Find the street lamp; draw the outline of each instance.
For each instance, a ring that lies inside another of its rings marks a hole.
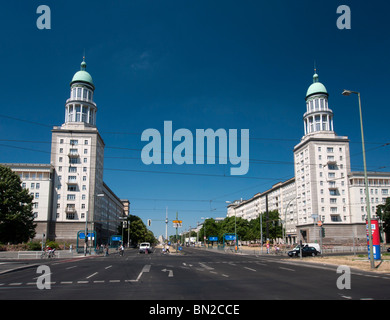
[[[286,238],[285,240],[286,235],[285,228],[288,229],[286,228],[287,226],[286,218],[287,216],[287,212],[288,208],[294,199],[295,200],[300,199],[300,197],[295,197],[291,199],[288,203],[286,207],[285,213],[284,224],[284,228],[282,228],[283,236],[283,241],[286,242]]]
[[[363,157],[364,171],[365,185],[366,201],[367,213],[368,235],[369,243],[370,259],[371,267],[373,270],[375,267],[373,255],[373,244],[372,235],[371,218],[370,207],[369,196],[368,183],[366,163],[365,149],[364,138],[363,125],[361,105],[361,100],[360,93],[358,92],[353,91],[349,90],[344,90],[341,95],[348,96],[352,94],[352,93],[358,95],[359,105],[360,123],[361,129],[362,145]]]

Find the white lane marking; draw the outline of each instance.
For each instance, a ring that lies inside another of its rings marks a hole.
[[[97,272],[94,273],[86,277],[86,279],[88,279],[96,275],[97,274],[99,273]]]
[[[281,269],[289,271],[294,271],[295,273],[295,270],[293,269],[283,267],[279,267],[279,269]]]
[[[246,269],[251,271],[256,272],[256,270],[248,267],[243,267]]]

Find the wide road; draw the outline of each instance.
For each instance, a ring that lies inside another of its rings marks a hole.
[[[136,249],[127,249],[123,257],[113,252],[108,257],[94,256],[64,260],[50,260],[32,261],[31,264],[37,263],[29,268],[0,275],[0,300],[17,299],[86,300],[90,299],[115,300],[223,300],[227,301],[288,299],[313,300],[390,299],[390,275],[351,270],[351,289],[338,289],[337,280],[342,274],[336,272],[336,267],[329,267],[302,262],[297,259],[272,256],[258,256],[220,253],[193,248],[184,248],[181,254],[163,254],[159,248],[153,254],[139,254]],[[37,273],[39,265],[43,265],[45,273]]]

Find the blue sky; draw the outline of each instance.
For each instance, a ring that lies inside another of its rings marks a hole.
[[[390,146],[382,146],[389,141],[388,121],[390,114],[388,98],[390,45],[388,13],[390,6],[386,1],[237,1],[172,0],[154,1],[77,1],[49,0],[45,2],[16,0],[4,3],[0,12],[0,82],[1,94],[0,125],[0,162],[50,163],[51,127],[64,123],[64,104],[69,95],[69,82],[79,69],[85,49],[87,66],[96,86],[94,99],[98,107],[97,126],[106,144],[104,180],[119,197],[130,199],[132,212],[144,220],[153,219],[151,230],[157,235],[165,233],[165,214],[167,206],[170,221],[178,211],[184,230],[202,221],[201,217],[225,217],[227,201],[249,197],[293,176],[293,149],[302,137],[306,90],[312,82],[314,61],[321,81],[329,92],[329,105],[334,113],[334,126],[336,133],[350,137],[352,171],[363,170],[357,96],[342,97],[342,89],[361,91],[368,170],[389,171]],[[144,129],[155,128],[162,133],[164,120],[173,121],[173,129],[186,128],[194,133],[196,129],[250,129],[250,167],[248,175],[232,177],[229,173],[230,165],[145,165],[141,160],[141,149],[147,144],[139,139]],[[38,30],[36,9],[43,3],[51,8],[52,30]],[[338,30],[336,8],[341,5],[350,5],[351,13],[351,30]],[[169,234],[176,232],[169,223]]]

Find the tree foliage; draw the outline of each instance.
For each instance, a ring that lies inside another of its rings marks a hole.
[[[129,215],[129,219],[128,220],[130,223],[130,240],[131,244],[137,244],[143,242],[148,242],[154,245],[157,241],[153,233],[153,232],[150,231],[139,217],[134,215]],[[127,242],[128,227],[123,229],[124,238],[124,242]],[[120,234],[122,234],[122,224],[120,224],[118,228],[119,235]]]
[[[14,244],[19,243],[26,242],[35,236],[35,230],[36,226],[32,210],[33,202],[33,196],[30,195],[27,189],[22,188],[20,177],[9,168],[4,166],[0,166],[0,242],[5,243],[9,242]]]
[[[206,219],[202,227],[199,232],[199,237],[202,239],[205,235],[207,240],[209,236],[218,236],[221,240],[224,234],[228,233],[233,234],[236,232],[239,239],[245,241],[254,241],[260,239],[260,217],[249,221],[241,217],[230,216],[232,217],[227,217],[223,220],[218,222],[213,219]],[[268,224],[268,237],[270,240],[280,238],[282,237],[282,227],[278,211],[274,210],[269,212],[267,217],[266,213],[262,213],[262,219],[263,241],[266,241],[267,231],[267,222]]]

